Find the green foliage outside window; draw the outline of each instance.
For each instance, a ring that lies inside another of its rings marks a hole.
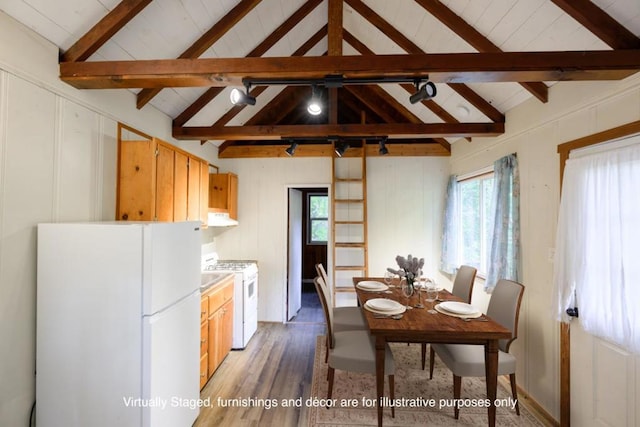
[[[328,240],[329,227],[328,226],[328,213],[329,209],[328,196],[324,195],[309,195],[308,201],[309,205],[309,243],[326,243]]]

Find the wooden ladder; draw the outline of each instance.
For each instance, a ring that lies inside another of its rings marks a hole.
[[[367,211],[366,170],[366,145],[364,140],[361,147],[348,148],[341,158],[335,153],[336,143],[334,141],[334,150],[332,164],[332,182],[331,201],[332,217],[331,224],[333,247],[332,269],[333,305],[338,306],[356,305],[356,295],[353,285],[352,277],[368,277]]]

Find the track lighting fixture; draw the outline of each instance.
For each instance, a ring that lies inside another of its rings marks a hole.
[[[335,152],[338,157],[342,157],[343,156],[345,152],[350,146],[347,142],[338,142],[336,143]]]
[[[245,84],[245,94],[239,88],[235,88],[231,91],[230,98],[232,104],[237,105],[252,105],[252,106],[256,104],[256,98],[250,95],[249,92],[250,88],[250,84]]]
[[[425,84],[420,87],[419,86],[421,80],[415,80],[416,93],[412,94],[409,99],[411,104],[415,104],[419,102],[429,100],[436,96],[436,92],[437,93],[435,84],[429,81],[426,81]]]
[[[382,155],[387,155],[389,152],[385,145],[387,138],[385,137],[383,138],[381,138],[379,142],[379,154]]]
[[[322,113],[322,109],[321,98],[320,93],[318,87],[314,84],[312,87],[312,95],[310,101],[309,101],[307,110],[309,114],[314,115],[318,115]]]
[[[292,142],[290,146],[286,149],[285,148],[285,152],[289,157],[293,156],[298,145],[296,142]]]

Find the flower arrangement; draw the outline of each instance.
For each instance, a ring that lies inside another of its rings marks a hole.
[[[406,258],[399,255],[395,258],[396,262],[400,268],[399,269],[387,268],[388,271],[401,277],[405,277],[408,284],[412,287],[414,286],[414,282],[420,275],[422,271],[422,267],[424,266],[424,258],[413,257],[410,253]]]

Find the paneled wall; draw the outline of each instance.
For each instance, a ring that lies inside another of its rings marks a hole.
[[[259,320],[282,322],[285,314],[286,284],[286,186],[326,185],[331,183],[331,158],[298,158],[294,157],[273,159],[220,159],[221,170],[235,172],[239,177],[239,227],[217,230],[216,246],[221,258],[249,258],[259,260],[260,277]],[[449,173],[449,157],[430,158],[422,157],[376,157],[367,160],[367,180],[369,259],[370,274],[382,276],[386,267],[394,266],[396,255],[409,253],[427,258],[425,272],[436,277],[440,250],[441,221],[446,183]]]
[[[474,138],[472,143],[457,142],[452,148],[452,173],[462,174],[483,168],[506,154],[517,152],[520,167],[521,185],[521,232],[523,263],[523,283],[526,287],[521,311],[519,337],[512,347],[512,351],[518,358],[518,383],[555,418],[559,419],[560,412],[559,375],[559,324],[551,318],[553,258],[560,192],[559,161],[557,146],[562,143],[640,119],[640,76],[633,76],[621,82],[580,83],[574,82],[560,83],[550,89],[550,102],[546,105],[532,99],[507,113],[507,132],[502,137],[488,139]],[[639,357],[627,354],[620,362],[622,352],[594,339],[582,336],[577,321],[572,323],[572,336],[580,338],[572,344],[572,397],[577,399],[572,404],[572,422],[579,426],[599,425],[591,417],[602,420],[618,419],[617,413],[624,412],[625,423],[606,425],[637,426],[640,421],[640,413],[630,416],[640,404],[640,393],[630,394],[639,384]],[[477,285],[474,289],[473,301],[485,301],[489,297]],[[598,400],[602,395],[603,386],[607,387],[604,393],[614,405],[604,405]],[[596,382],[601,372],[607,372],[607,381]],[[597,367],[596,360],[618,361]],[[594,388],[597,382],[600,393]]]
[[[79,91],[60,82],[58,78],[58,48],[0,12],[0,426],[27,426],[35,394],[36,294],[36,226],[39,222],[113,220],[115,215],[116,167],[116,139],[117,121],[122,121],[143,131],[170,141],[171,120],[151,107],[138,112],[135,108],[135,96],[127,91]],[[180,146],[214,162],[216,149],[203,147],[196,141]]]

